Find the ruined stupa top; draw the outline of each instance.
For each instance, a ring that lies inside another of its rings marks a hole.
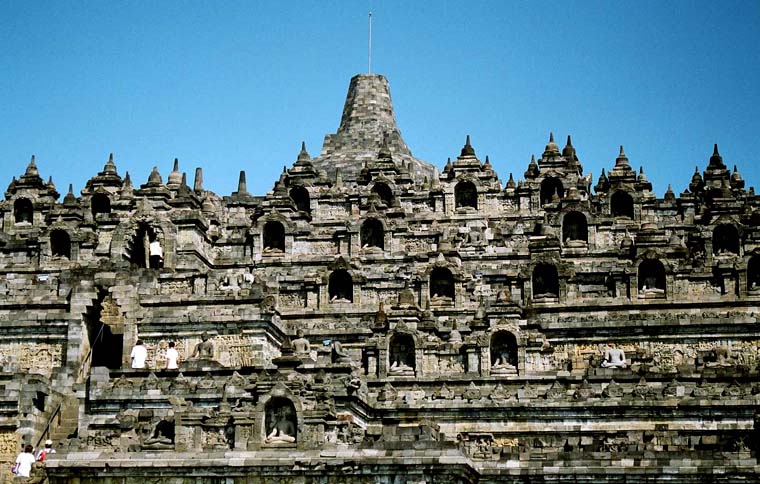
[[[312,161],[316,168],[323,170],[334,180],[337,169],[345,181],[354,180],[361,170],[365,161],[377,160],[385,136],[394,162],[400,166],[409,164],[409,170],[415,179],[432,175],[434,167],[428,163],[413,157],[397,126],[392,105],[388,80],[384,76],[375,74],[358,74],[351,79],[338,132],[326,135],[321,154]]]

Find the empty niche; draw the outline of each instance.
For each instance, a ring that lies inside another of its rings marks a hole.
[[[553,264],[547,264],[543,263],[538,265],[534,268],[532,280],[533,286],[533,298],[540,298],[545,297],[556,298],[559,294],[559,281],[557,269]]]
[[[634,208],[633,199],[630,194],[623,191],[616,191],[610,199],[610,209],[613,217],[626,217],[632,219],[634,218]]]
[[[111,205],[110,198],[106,194],[102,193],[97,193],[92,196],[91,203],[91,211],[94,218],[99,214],[109,214],[111,211]]]

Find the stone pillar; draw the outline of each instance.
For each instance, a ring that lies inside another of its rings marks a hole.
[[[378,375],[381,379],[387,377],[388,361],[389,353],[387,348],[381,348],[383,349],[378,349],[377,354],[378,371]]]
[[[366,374],[368,376],[376,377],[378,374],[378,353],[377,348],[367,348],[365,351],[367,361]]]
[[[467,346],[465,350],[466,358],[466,369],[467,373],[476,374],[481,374],[481,349],[476,346]]]

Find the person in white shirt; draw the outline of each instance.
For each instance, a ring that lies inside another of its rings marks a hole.
[[[44,461],[47,455],[56,453],[56,449],[53,449],[53,444],[52,440],[48,439],[45,443],[45,447],[37,452],[36,456],[36,460],[41,462]]]
[[[163,267],[163,250],[161,244],[157,239],[153,239],[149,244],[149,250],[150,268],[159,268]]]
[[[166,369],[171,370],[178,369],[178,364],[179,354],[175,347],[175,342],[169,342],[169,347],[166,352]]]
[[[143,344],[142,340],[137,340],[137,341],[131,352],[131,368],[136,369],[144,369],[147,356],[147,350]]]
[[[30,477],[31,466],[36,461],[35,457],[33,453],[33,445],[26,445],[24,451],[19,454],[16,459],[15,474],[20,477]]]

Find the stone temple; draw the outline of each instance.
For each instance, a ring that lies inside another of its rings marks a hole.
[[[155,168],[143,185],[118,170],[112,157],[76,196],[70,188],[61,201],[52,181],[45,182],[34,160],[10,184],[0,205],[0,451],[4,481],[21,446],[52,439],[57,452],[33,468],[29,481],[55,484],[476,483],[758,483],[760,439],[760,200],[735,168],[730,172],[716,147],[705,153],[706,167],[658,198],[643,171],[633,170],[623,150],[595,182],[584,170],[569,137],[562,149],[551,135],[539,159],[531,160],[521,177],[500,180],[487,158],[480,159],[470,141],[441,170],[413,156],[396,125],[386,78],[367,74],[352,78],[339,129],[326,136],[321,154],[313,159],[304,147],[265,196],[248,194],[242,172],[237,192],[222,197],[204,188],[200,168],[191,186],[176,162],[165,180]],[[133,368],[132,350],[139,339],[147,355],[144,368]],[[179,354],[179,369],[166,369],[170,343]]]

